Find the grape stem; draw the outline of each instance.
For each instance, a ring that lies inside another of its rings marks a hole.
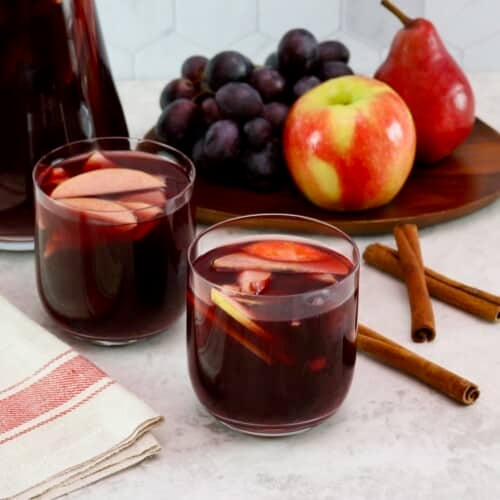
[[[214,92],[208,88],[204,88],[200,90],[192,99],[193,102],[198,103],[198,100],[203,97],[208,96],[214,96],[215,94],[215,92]]]
[[[397,17],[398,17],[405,27],[406,26],[407,26],[413,22],[413,19],[408,16],[404,13],[390,1],[388,0],[381,0],[381,4],[391,12]]]

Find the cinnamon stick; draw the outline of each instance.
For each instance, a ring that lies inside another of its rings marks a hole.
[[[417,225],[413,224],[402,224],[394,228],[394,232],[399,231],[403,231],[412,249],[415,253],[421,266],[423,267],[423,258],[419,238]]]
[[[477,317],[493,322],[500,320],[500,296],[472,287],[447,277],[431,269],[423,267],[429,294],[439,300]],[[379,269],[401,280],[404,278],[398,251],[384,245],[376,243],[368,246],[363,253],[364,260],[370,265]]]
[[[394,227],[394,234],[399,252],[400,262],[407,288],[411,312],[411,333],[412,339],[416,342],[432,341],[435,337],[435,323],[433,310],[428,291],[424,272],[423,261],[420,246],[417,227],[412,224],[407,224]]]
[[[465,405],[471,405],[478,399],[480,392],[477,385],[462,377],[424,358],[365,326],[359,324],[357,343],[359,349],[385,363],[409,374],[451,398]]]

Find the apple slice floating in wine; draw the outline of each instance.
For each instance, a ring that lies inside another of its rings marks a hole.
[[[137,227],[134,233],[134,239],[139,240],[149,232],[156,224],[155,219],[164,213],[160,207],[139,201],[120,201],[119,204],[132,211],[138,221]]]
[[[293,273],[346,275],[349,271],[348,266],[337,260],[329,259],[313,262],[297,262],[270,260],[261,258],[242,252],[234,252],[236,253],[227,254],[214,260],[212,266],[215,270],[240,271],[250,270],[259,271]]]
[[[277,339],[252,319],[250,310],[236,300],[215,288],[212,288],[210,293],[212,302],[234,320],[260,339],[271,344],[270,354],[265,353],[262,349],[253,344],[243,337],[235,330],[224,327],[224,331],[233,338],[262,359],[266,358],[270,360],[268,364],[272,364],[274,358],[288,365],[293,365],[294,361],[292,358],[276,346]]]
[[[96,198],[69,198],[58,201],[60,204],[72,212],[78,217],[83,217],[88,221],[104,226],[111,237],[128,237],[131,231],[137,227],[137,219],[133,212],[122,205],[112,201]],[[73,234],[69,232],[54,231],[46,243],[44,251],[44,257],[49,257],[57,251],[64,248],[77,247],[80,241],[80,234]]]
[[[89,198],[67,198],[59,201],[61,204],[82,214],[90,221],[112,226],[115,231],[129,231],[137,226],[137,219],[133,212],[121,204],[109,200],[87,197]]]
[[[99,170],[109,168],[120,168],[120,166],[108,158],[103,154],[99,151],[94,151],[89,157],[85,163],[83,167],[83,171],[87,172],[95,170]]]
[[[48,179],[44,181],[52,184],[58,185],[65,181],[69,179],[69,176],[66,171],[63,167],[56,167],[58,166],[50,168],[48,175]]]
[[[272,335],[266,331],[251,318],[250,311],[244,306],[234,299],[213,287],[210,294],[212,302],[235,320],[257,336],[267,340],[272,340]]]
[[[165,187],[165,183],[156,177],[142,171],[124,168],[104,168],[106,169],[94,170],[81,174],[75,176],[58,185],[51,194],[51,197],[55,199],[72,198],[95,197],[138,191],[158,190]]]
[[[266,271],[258,271],[246,270],[239,273],[237,280],[240,290],[245,293],[257,295],[263,291],[268,285],[270,281],[271,277],[271,273]]]
[[[295,262],[310,262],[324,260],[332,258],[328,254],[308,245],[293,241],[281,240],[266,240],[249,244],[242,248],[244,252],[264,259],[280,261]]]
[[[117,200],[121,203],[139,203],[144,204],[148,206],[153,206],[162,209],[165,205],[167,200],[164,191],[159,189],[149,190],[137,192],[128,193]],[[165,186],[164,182],[162,186]]]
[[[311,277],[319,281],[321,281],[327,284],[333,284],[337,282],[337,280],[332,274],[326,273],[317,273],[312,275],[311,276]]]
[[[202,315],[214,325],[222,329],[230,337],[252,353],[268,365],[272,365],[276,362],[267,351],[246,339],[237,329],[232,327],[219,319],[217,314],[199,299],[198,299],[190,292],[188,292],[187,300],[192,303],[197,313]]]
[[[163,212],[160,207],[139,201],[134,201],[124,200],[126,201],[121,201],[117,204],[121,205],[130,210],[134,213],[139,222],[148,221],[153,219],[163,214]]]

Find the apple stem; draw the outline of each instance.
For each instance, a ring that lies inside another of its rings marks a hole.
[[[413,20],[405,14],[389,0],[381,0],[381,4],[391,12],[397,17],[398,17],[403,24],[403,25],[408,26]]]

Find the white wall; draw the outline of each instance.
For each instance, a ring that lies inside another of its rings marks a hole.
[[[400,26],[399,22],[375,0],[96,0],[113,72],[116,79],[167,79],[178,75],[182,61],[188,56],[197,53],[209,56],[221,50],[230,48],[242,51],[257,63],[262,63],[268,53],[274,50],[281,35],[290,28],[303,27],[310,29],[319,39],[336,38],[347,44],[352,54],[352,67],[357,73],[371,74],[385,55],[393,35]],[[469,72],[489,72],[500,71],[500,0],[393,0],[411,16],[425,16],[436,24],[448,47],[460,64]]]

